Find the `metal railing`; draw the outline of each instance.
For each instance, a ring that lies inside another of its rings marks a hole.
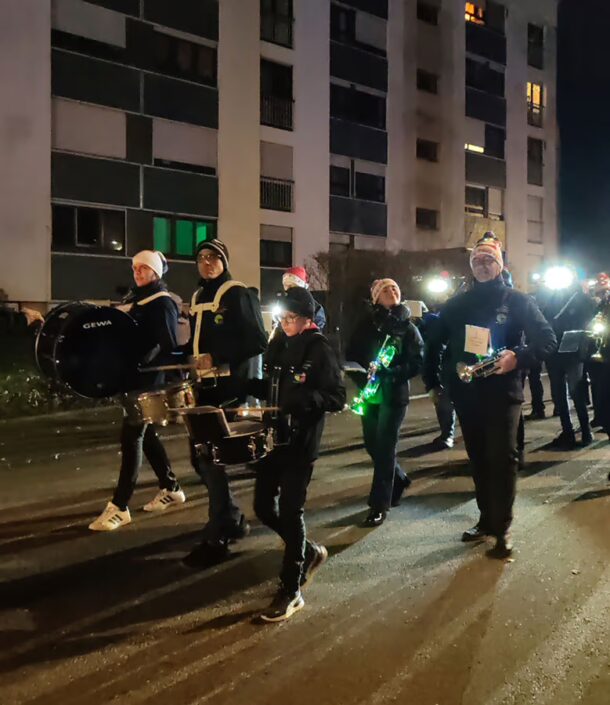
[[[282,129],[289,130],[293,130],[293,100],[273,96],[261,95],[261,113],[260,118],[261,124]]]
[[[272,178],[262,176],[260,180],[260,207],[266,209],[289,212],[293,211],[293,181]]]

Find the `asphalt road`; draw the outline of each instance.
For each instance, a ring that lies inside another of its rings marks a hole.
[[[485,555],[486,545],[463,545],[459,536],[477,517],[462,443],[449,452],[431,453],[428,444],[437,432],[428,400],[413,402],[400,446],[404,465],[415,480],[407,498],[382,527],[373,530],[361,528],[371,471],[353,415],[331,417],[324,451],[312,480],[306,514],[311,537],[326,544],[332,556],[305,593],[306,608],[282,625],[261,625],[256,616],[273,594],[281,553],[279,541],[251,517],[252,477],[238,469],[233,473],[236,493],[253,526],[252,534],[235,548],[233,560],[204,572],[190,572],[178,560],[191,549],[207,510],[207,495],[190,470],[180,427],[171,429],[168,449],[188,496],[187,505],[158,516],[145,515],[138,508],[155,494],[151,471],[145,468],[132,504],[133,524],[115,532],[94,535],[85,528],[109,498],[117,470],[117,416],[111,411],[0,425],[0,476],[3,488],[0,507],[0,704],[5,705],[128,705],[307,704],[524,705],[610,704],[610,523],[609,446],[605,435],[591,448],[562,454],[544,448],[558,430],[556,419],[527,424],[528,465],[521,474],[514,529],[516,552],[511,562],[494,561]]]

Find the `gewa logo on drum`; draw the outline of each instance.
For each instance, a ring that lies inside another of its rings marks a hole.
[[[112,321],[108,320],[103,321],[94,321],[83,324],[82,328],[85,330],[87,329],[98,328],[109,326],[112,326]]]

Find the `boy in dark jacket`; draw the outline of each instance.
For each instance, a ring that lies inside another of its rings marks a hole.
[[[423,341],[419,332],[410,319],[410,311],[401,301],[401,294],[397,283],[390,278],[374,281],[371,290],[372,308],[356,328],[347,350],[347,359],[357,361],[365,370],[376,357],[386,337],[396,349],[396,353],[388,368],[380,367],[376,373],[380,380],[379,389],[375,396],[366,403],[362,420],[365,447],[374,464],[373,480],[368,502],[370,511],[365,521],[366,526],[379,526],[385,519],[390,507],[399,504],[402,494],[411,481],[397,462],[396,451],[400,428],[405,417],[409,401],[410,380],[420,372],[423,360]],[[361,379],[355,380],[362,387],[366,381],[361,375]]]
[[[254,508],[259,519],[283,539],[285,546],[279,589],[269,608],[261,616],[263,620],[272,622],[285,620],[305,605],[300,590],[327,558],[327,549],[307,539],[303,513],[307,490],[318,453],[324,425],[324,412],[344,409],[345,391],[337,359],[328,342],[313,322],[315,303],[308,290],[296,287],[288,290],[282,298],[283,313],[281,319],[282,333],[275,336],[265,355],[265,378],[249,380],[248,391],[254,396],[279,405],[280,411],[276,424],[276,444],[272,451],[260,464],[256,478]],[[271,397],[271,378],[279,382],[277,399]]]

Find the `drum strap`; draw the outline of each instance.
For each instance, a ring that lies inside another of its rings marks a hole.
[[[190,310],[190,315],[196,316],[195,331],[193,341],[193,353],[196,358],[199,354],[199,344],[204,312],[210,312],[215,313],[220,307],[221,300],[225,293],[232,288],[237,286],[246,288],[246,285],[236,280],[229,280],[220,286],[212,302],[200,304],[195,303],[202,288],[197,289],[192,296]]]

